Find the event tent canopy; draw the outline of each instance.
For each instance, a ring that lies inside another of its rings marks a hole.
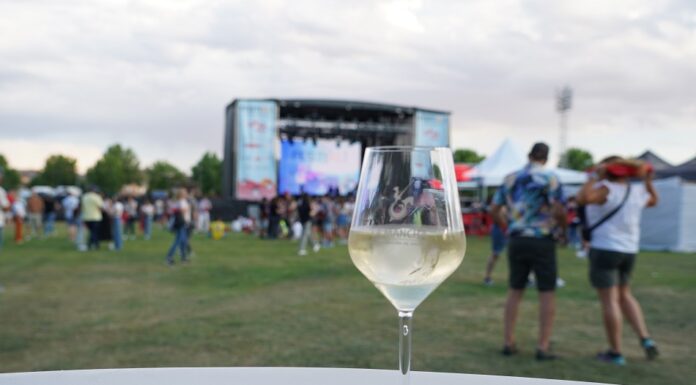
[[[650,163],[656,171],[665,170],[674,167],[674,166],[663,159],[656,154],[649,150],[644,152],[644,153],[637,157],[637,159],[645,161]]]
[[[521,168],[528,163],[527,155],[509,139],[505,139],[497,149],[493,153],[478,164],[474,168],[468,175],[470,177],[479,178],[484,186],[500,186],[505,176]],[[586,173],[568,169],[548,167],[555,173],[563,184],[581,184],[585,182],[587,178]]]
[[[659,205],[643,210],[641,225],[641,249],[652,250],[664,250],[686,252],[696,252],[696,184],[683,182],[678,176],[654,181],[654,185],[659,197]]]
[[[657,176],[662,178],[667,177],[674,177],[672,176],[680,177],[685,180],[692,181],[696,181],[696,156],[690,160],[677,166],[657,171]]]

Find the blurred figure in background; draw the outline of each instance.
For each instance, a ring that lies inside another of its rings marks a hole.
[[[324,214],[324,219],[322,228],[323,234],[323,246],[329,248],[334,246],[334,224],[336,220],[337,213],[336,206],[331,196],[327,194],[322,199],[321,203],[322,207],[322,211]]]
[[[269,222],[270,205],[267,198],[263,197],[261,201],[260,206],[260,212],[259,235],[260,238],[266,238],[268,234]]]
[[[7,211],[10,209],[10,202],[7,195],[6,190],[2,186],[3,179],[4,175],[4,170],[0,166],[0,250],[2,249],[4,230],[6,218],[5,213]]]
[[[16,244],[22,244],[24,240],[23,229],[24,220],[26,215],[26,206],[18,191],[15,190],[10,196],[9,199],[11,203],[11,210],[15,226],[15,234],[14,239]]]
[[[150,240],[151,238],[155,212],[155,207],[152,203],[149,198],[145,198],[145,199],[141,207],[141,212],[143,220],[143,224],[144,240]]]
[[[68,227],[69,239],[73,242],[75,242],[77,233],[78,219],[76,214],[79,204],[79,200],[72,191],[61,201],[61,205],[63,209],[63,213],[66,223]]]
[[[181,262],[187,262],[188,244],[188,228],[191,222],[191,209],[187,199],[188,195],[186,190],[183,188],[177,191],[176,199],[171,208],[171,213],[172,217],[171,224],[171,228],[174,233],[174,239],[166,256],[166,263],[171,266],[175,263],[173,256],[177,249],[179,249],[180,253]]]
[[[506,229],[501,228],[498,224],[494,222],[491,228],[491,254],[488,259],[484,279],[484,285],[489,286],[493,286],[492,273],[496,263],[505,248],[507,241]],[[501,215],[506,216],[506,207],[500,207]]]
[[[125,214],[126,220],[126,224],[124,234],[126,240],[136,240],[136,224],[138,220],[138,202],[133,196],[129,196],[127,200],[124,205]]]
[[[275,196],[277,197],[272,198],[269,204],[269,213],[268,236],[269,239],[275,239],[278,237],[280,230],[280,222],[281,216],[280,214],[281,210],[281,206],[279,202],[279,197]]]
[[[113,249],[118,251],[122,249],[123,245],[123,219],[125,208],[123,202],[115,196],[110,206],[111,207],[107,207],[107,211],[111,217],[111,230],[113,245]]]
[[[596,359],[618,365],[625,365],[625,359],[622,354],[622,316],[628,320],[638,337],[648,359],[655,359],[658,354],[657,346],[648,332],[641,306],[632,293],[629,285],[630,277],[636,261],[636,256],[639,250],[641,213],[644,208],[656,206],[659,198],[652,182],[652,170],[643,162],[627,161],[615,155],[602,161],[594,173],[578,192],[578,203],[586,205],[586,220],[589,225],[589,234],[590,249],[589,253],[590,267],[589,275],[592,286],[596,288],[601,305],[606,335],[609,345],[609,350],[599,353]],[[644,181],[642,185],[631,185],[629,178],[633,176],[641,177]]]
[[[203,196],[198,202],[198,213],[197,230],[200,232],[207,233],[210,228],[210,211],[212,208],[212,203],[207,197]]]
[[[348,237],[350,224],[352,216],[353,206],[352,202],[349,198],[339,197],[337,204],[337,208],[338,214],[336,220],[337,231],[337,235],[339,239],[339,244],[347,244]]]
[[[89,191],[82,197],[81,205],[82,219],[89,231],[88,249],[99,249],[99,231],[100,223],[103,219],[101,210],[104,204],[102,197],[97,193],[95,187],[90,187]]]
[[[319,244],[314,235],[312,229],[313,212],[312,211],[312,200],[307,193],[303,193],[300,199],[300,201],[297,207],[297,213],[302,226],[302,234],[298,253],[301,257],[307,254],[306,248],[307,242],[311,240],[313,248],[315,252],[319,251]]]
[[[31,195],[27,200],[27,221],[29,228],[29,239],[39,237],[43,230],[44,202],[42,198],[34,191]]]
[[[155,211],[155,216],[154,218],[155,222],[159,223],[162,227],[163,229],[166,225],[165,210],[165,203],[161,198],[157,198],[154,203]]]
[[[44,236],[49,236],[53,234],[55,228],[56,214],[56,202],[53,196],[47,194],[43,194],[42,198],[44,202],[43,221],[43,230]]]

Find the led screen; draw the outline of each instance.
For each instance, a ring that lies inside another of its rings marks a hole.
[[[279,193],[288,192],[295,195],[303,191],[313,195],[320,195],[325,194],[331,189],[337,188],[342,195],[353,191],[357,186],[360,169],[361,147],[359,143],[352,144],[348,141],[318,139],[315,144],[310,140],[305,141],[297,139],[293,141],[283,140],[281,146],[281,158],[279,166]]]

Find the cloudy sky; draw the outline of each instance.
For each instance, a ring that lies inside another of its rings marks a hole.
[[[569,145],[590,149],[597,157],[612,153],[635,155],[649,148],[676,164],[696,155],[696,2],[690,0],[480,1],[274,1],[216,1],[36,0],[0,1],[0,150],[17,169],[40,168],[48,154],[63,153],[77,157],[81,172],[91,166],[109,144],[120,142],[135,149],[144,166],[163,158],[187,170],[207,149],[222,154],[223,109],[235,97],[302,97],[351,99],[419,106],[452,111],[452,147],[469,147],[488,154],[507,136],[524,148],[537,139],[558,144],[558,120],[553,99],[556,88],[569,83],[576,93],[570,116]]]

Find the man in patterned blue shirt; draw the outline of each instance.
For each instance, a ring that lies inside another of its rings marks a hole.
[[[524,168],[505,177],[503,184],[496,193],[493,200],[492,215],[497,224],[506,231],[510,238],[508,246],[509,278],[509,288],[504,317],[505,332],[503,354],[507,356],[517,353],[514,331],[519,307],[530,272],[534,272],[539,293],[540,309],[540,327],[536,358],[541,361],[555,359],[554,355],[548,351],[555,310],[555,294],[557,270],[554,232],[558,226],[562,229],[561,234],[565,234],[565,217],[564,198],[559,180],[555,174],[543,168],[548,159],[549,147],[543,143],[535,143],[529,154],[529,162]],[[507,215],[502,215],[502,206],[507,207]]]

